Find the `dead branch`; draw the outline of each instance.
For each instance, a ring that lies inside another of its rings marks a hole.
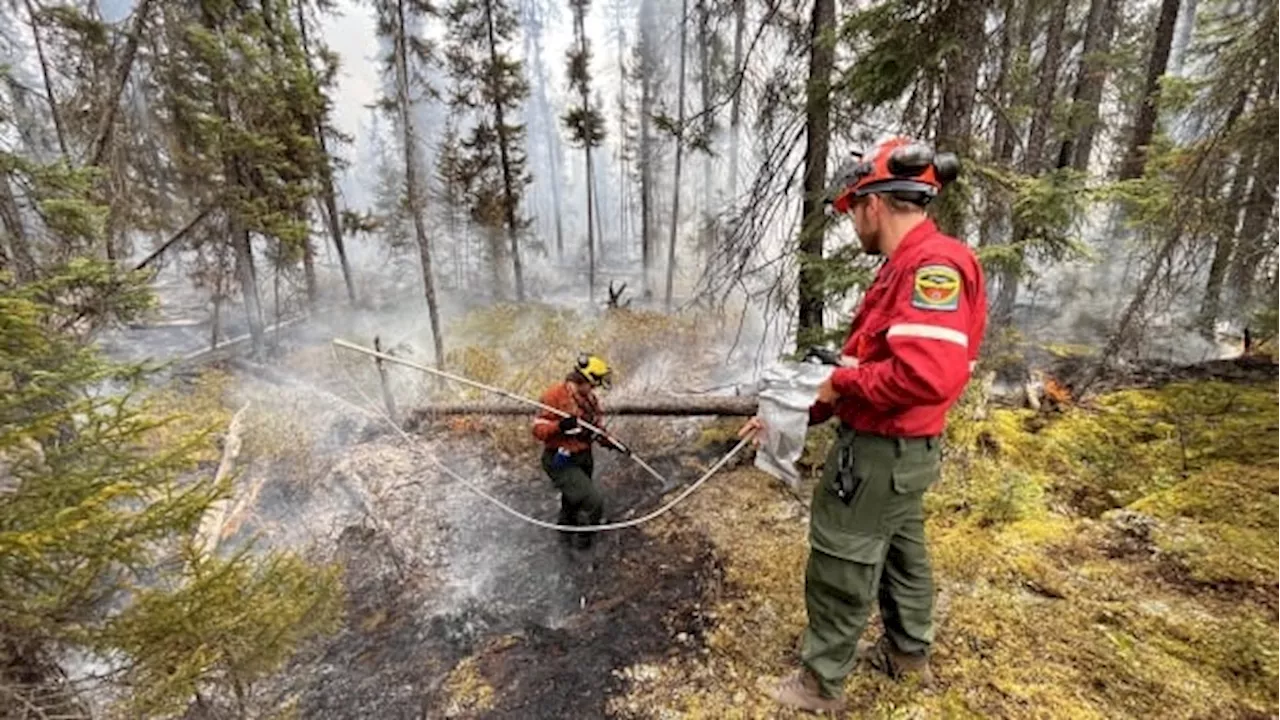
[[[201,521],[197,536],[198,545],[206,555],[215,552],[228,517],[231,495],[214,503],[206,512]],[[219,485],[227,480],[233,470],[242,446],[242,433],[244,417],[251,404],[247,402],[233,417],[229,425],[221,458],[214,477],[214,485]]]

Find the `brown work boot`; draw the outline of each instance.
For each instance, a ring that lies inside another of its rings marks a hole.
[[[933,686],[934,678],[929,663],[928,655],[922,654],[909,654],[900,652],[887,636],[883,636],[873,645],[859,643],[858,656],[868,661],[871,666],[896,680],[916,678],[921,687],[927,688]]]
[[[843,698],[829,698],[822,695],[817,680],[808,669],[802,668],[779,681],[769,693],[773,700],[785,706],[820,714],[841,712],[846,708]]]

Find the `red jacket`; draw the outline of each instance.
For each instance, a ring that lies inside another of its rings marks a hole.
[[[856,431],[894,437],[927,437],[941,434],[948,409],[960,398],[977,358],[986,323],[987,305],[983,273],[974,253],[965,244],[940,232],[931,220],[925,220],[909,231],[886,263],[882,266],[854,316],[849,337],[842,352],[853,360],[851,366],[836,368],[830,379],[840,398],[834,406],[817,402],[810,408],[810,424],[824,422],[834,414]]]
[[[539,399],[542,404],[559,409],[604,430],[603,415],[598,400],[589,389],[584,396],[576,393],[570,382],[564,381],[547,389]],[[532,429],[533,435],[549,448],[557,449],[562,447],[573,453],[581,452],[590,448],[590,444],[583,436],[575,437],[566,436],[559,432],[559,426],[562,416],[544,410],[535,419]]]

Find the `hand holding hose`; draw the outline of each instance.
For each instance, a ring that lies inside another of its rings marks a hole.
[[[628,457],[632,456],[631,450],[620,441],[606,435],[600,435],[597,440],[601,446],[620,453]]]
[[[568,437],[577,437],[583,433],[583,428],[579,422],[578,418],[574,416],[566,416],[560,420],[558,424],[559,432]]]

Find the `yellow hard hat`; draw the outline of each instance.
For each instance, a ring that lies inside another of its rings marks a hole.
[[[611,371],[606,361],[597,356],[583,353],[579,355],[575,370],[593,386],[598,387],[602,386],[608,387],[611,380]]]

